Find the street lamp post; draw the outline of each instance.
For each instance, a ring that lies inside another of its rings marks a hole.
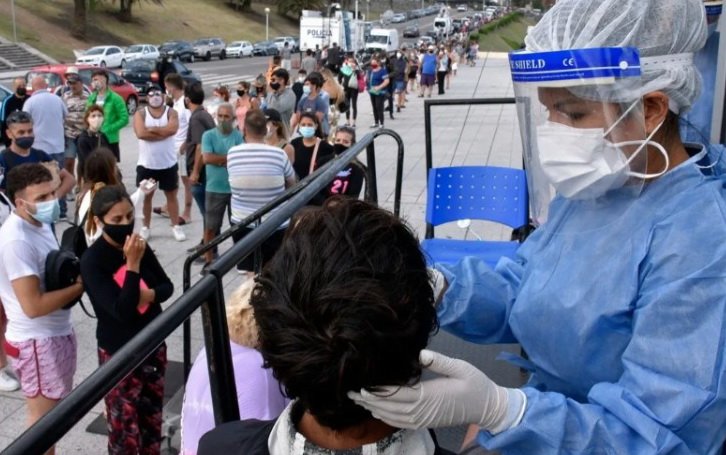
[[[366,20],[369,21],[370,15],[369,10],[370,0],[366,0]]]
[[[16,27],[15,6],[15,1],[11,0],[11,13],[12,17],[13,35],[13,39],[16,44],[17,42],[17,32]]]
[[[270,9],[271,8],[267,7],[264,9],[266,16],[266,40],[269,40],[269,17]]]

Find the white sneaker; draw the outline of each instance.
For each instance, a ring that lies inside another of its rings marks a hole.
[[[151,235],[150,228],[146,226],[143,226],[139,233],[140,237],[145,241],[148,241]]]
[[[11,392],[19,389],[20,385],[19,381],[8,372],[4,369],[0,369],[0,391]]]
[[[173,234],[176,241],[181,242],[188,240],[181,226],[177,225],[176,225],[172,227]]]

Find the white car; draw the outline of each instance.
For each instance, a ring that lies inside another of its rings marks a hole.
[[[76,64],[84,64],[102,67],[123,67],[126,62],[125,55],[122,49],[117,46],[97,46],[88,50],[76,59]]]
[[[244,57],[252,57],[253,51],[254,46],[248,41],[235,41],[228,44],[225,50],[227,57],[235,57],[239,58]]]
[[[280,52],[284,48],[284,44],[287,42],[291,52],[296,52],[300,49],[295,38],[290,36],[281,36],[273,39],[273,42],[277,47]]]
[[[160,55],[158,48],[156,46],[149,44],[136,44],[130,46],[126,48],[124,58],[127,62],[132,60],[141,58],[146,59],[157,59]]]

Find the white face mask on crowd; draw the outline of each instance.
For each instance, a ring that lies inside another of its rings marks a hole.
[[[568,199],[593,199],[603,195],[610,190],[621,188],[631,176],[645,180],[659,177],[667,171],[669,166],[669,158],[666,149],[660,144],[651,140],[664,123],[662,122],[654,129],[646,139],[613,143],[605,138],[629,111],[629,108],[607,131],[602,128],[576,128],[562,124],[548,121],[537,129],[537,140],[540,164],[545,175],[558,193]],[[636,173],[630,170],[630,164],[648,145],[655,147],[664,156],[665,166],[662,172],[651,174]],[[628,158],[621,148],[628,145],[640,145]]]

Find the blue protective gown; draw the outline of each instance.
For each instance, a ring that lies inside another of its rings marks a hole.
[[[705,150],[644,188],[638,199],[614,191],[595,201],[574,201],[556,198],[552,204],[548,221],[521,246],[517,260],[502,259],[494,270],[471,257],[454,266],[440,266],[450,285],[438,309],[441,327],[467,340],[480,343],[519,342],[529,355],[535,369],[524,391],[529,402],[520,425],[493,436],[485,431],[479,434],[479,443],[504,454],[716,454],[726,437],[726,191],[724,178],[698,168],[696,162],[705,158]]]

